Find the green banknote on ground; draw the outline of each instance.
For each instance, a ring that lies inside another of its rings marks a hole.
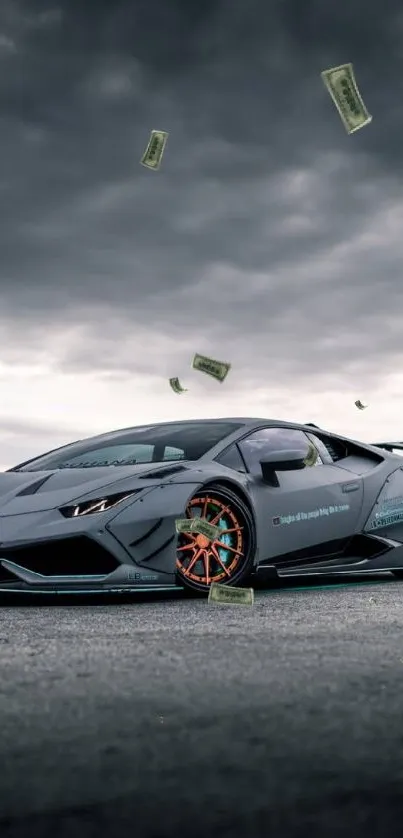
[[[169,379],[169,383],[172,389],[176,394],[180,394],[184,392],[187,392],[187,389],[182,387],[181,385],[178,377],[174,377]]]
[[[236,604],[252,606],[254,603],[254,590],[251,588],[238,588],[225,586],[219,583],[212,583],[209,590],[208,602],[210,603],[236,605]]]
[[[148,144],[140,163],[146,167],[153,170],[158,170],[161,164],[162,157],[168,137],[168,133],[163,131],[152,130]]]
[[[225,362],[221,362],[216,360],[196,353],[193,360],[192,365],[194,369],[207,374],[219,381],[223,382],[231,367],[231,364]]]
[[[368,113],[360,94],[354,76],[353,65],[350,63],[323,71],[321,76],[337,108],[347,132],[350,134],[364,127],[372,121],[372,116]]]

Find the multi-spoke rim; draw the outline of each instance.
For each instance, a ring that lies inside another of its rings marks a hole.
[[[195,533],[181,533],[178,539],[176,567],[178,571],[183,577],[196,583],[208,586],[214,582],[229,581],[238,570],[245,557],[245,523],[232,504],[215,495],[204,495],[192,498],[186,510],[186,518],[201,517],[210,523],[220,527],[221,531],[219,537],[211,541],[205,536]]]

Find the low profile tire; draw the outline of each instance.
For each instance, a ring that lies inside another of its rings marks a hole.
[[[255,527],[251,513],[242,499],[226,487],[215,484],[200,490],[191,499],[186,510],[186,517],[202,517],[211,523],[220,527],[224,534],[212,542],[203,535],[182,533],[178,535],[176,566],[178,582],[190,591],[207,594],[212,582],[233,586],[238,585],[249,576],[252,571],[256,549]]]
[[[399,579],[403,579],[403,570],[395,570],[397,571],[392,571],[393,575]]]

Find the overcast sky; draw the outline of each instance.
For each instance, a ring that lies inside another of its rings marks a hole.
[[[76,438],[111,429],[164,419],[243,415],[316,422],[326,428],[366,440],[403,437],[403,5],[397,0],[211,0],[74,0],[53,5],[47,0],[1,0],[0,9],[0,469]],[[321,70],[352,61],[358,85],[373,122],[349,137],[320,78]],[[153,128],[170,132],[160,172],[151,172],[138,164]],[[232,370],[223,385],[190,369],[195,351],[232,363]],[[189,392],[179,397],[168,389],[170,376],[178,376]],[[353,404],[359,398],[370,406],[361,413]]]

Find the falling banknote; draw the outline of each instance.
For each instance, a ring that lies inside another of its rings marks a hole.
[[[195,533],[206,536],[211,541],[215,541],[221,532],[221,528],[211,524],[204,519],[196,517],[198,518],[193,518],[177,519],[175,522],[175,528],[178,533]]]
[[[193,519],[187,518],[183,519],[176,519],[175,522],[175,528],[177,533],[191,532]]]
[[[353,66],[351,63],[326,70],[320,74],[337,108],[347,132],[350,134],[364,127],[372,121],[372,117],[368,112],[358,90],[354,75]]]
[[[210,540],[213,541],[218,538],[221,532],[221,527],[213,525],[204,519],[200,518],[194,518],[192,524],[192,532],[197,532],[197,533],[206,537]]]
[[[196,353],[193,360],[192,365],[194,369],[207,374],[219,381],[223,382],[231,367],[231,364],[218,361]]]
[[[185,392],[187,392],[187,389],[182,387],[179,381],[179,378],[175,377],[169,379],[169,383],[174,393],[179,394]]]
[[[254,592],[252,588],[239,588],[229,587],[219,583],[212,583],[209,590],[208,603],[227,604],[231,605],[235,604],[248,605],[252,606],[254,603]]]
[[[168,133],[163,131],[153,130],[152,129],[150,138],[145,152],[140,162],[146,167],[153,170],[158,170],[160,166],[162,157],[168,137]]]
[[[369,406],[363,403],[359,400],[357,400],[356,402],[355,400],[355,405],[359,410],[363,410]]]

